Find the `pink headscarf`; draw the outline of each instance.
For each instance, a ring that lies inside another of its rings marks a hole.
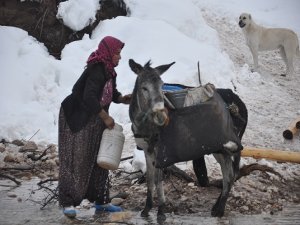
[[[124,47],[124,43],[119,40],[115,38],[110,36],[105,36],[101,41],[98,46],[98,49],[91,54],[88,59],[87,61],[88,65],[89,63],[100,62],[104,63],[106,69],[108,73],[110,73],[113,78],[117,75],[114,69],[115,66],[112,59],[114,55],[118,54],[118,51]],[[104,86],[101,96],[100,102],[101,106],[105,106],[110,104],[112,100],[113,92],[113,83],[112,79],[109,79]]]
[[[98,46],[98,49],[93,52],[89,57],[87,61],[87,63],[102,62],[105,66],[107,71],[114,77],[116,76],[116,71],[115,73],[114,67],[117,66],[113,64],[112,57],[117,54],[118,50],[123,48],[125,44],[118,39],[111,36],[105,36],[101,41]]]

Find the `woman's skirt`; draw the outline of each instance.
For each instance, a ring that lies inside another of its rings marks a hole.
[[[96,115],[92,117],[84,128],[78,132],[74,133],[71,131],[66,121],[62,107],[60,110],[59,119],[58,149],[59,153],[59,180],[58,184],[59,196],[59,204],[63,207],[79,205],[83,199],[87,199],[91,202],[96,201],[101,204],[108,203],[109,199],[109,184],[108,175],[109,171],[98,166],[97,163],[97,157],[103,132],[106,127],[103,121]]]

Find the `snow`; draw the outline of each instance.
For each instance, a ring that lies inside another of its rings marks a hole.
[[[62,19],[63,23],[70,28],[75,31],[79,31],[83,29],[87,26],[91,24],[96,20],[95,15],[98,9],[100,9],[100,5],[98,0],[86,0],[84,4],[79,0],[68,0],[70,1],[62,2],[60,3],[58,8],[57,17],[58,19]]]
[[[283,140],[282,133],[295,118],[300,116],[299,57],[295,60],[296,74],[290,77],[279,76],[285,69],[283,62],[276,52],[264,53],[259,59],[261,71],[254,73],[249,72],[252,61],[251,55],[238,24],[238,16],[244,12],[251,13],[256,23],[269,27],[283,27],[293,29],[300,37],[299,15],[300,4],[299,0],[280,0],[250,1],[230,0],[226,1],[216,0],[125,0],[131,14],[126,17],[122,16],[101,22],[95,29],[91,37],[86,35],[80,40],[66,45],[62,52],[61,60],[57,60],[48,53],[44,45],[33,38],[25,31],[12,27],[0,26],[0,71],[1,77],[0,100],[1,104],[0,113],[0,137],[9,140],[18,139],[31,140],[43,143],[57,143],[58,115],[61,101],[71,92],[72,87],[84,69],[88,55],[96,49],[99,42],[104,36],[111,35],[117,37],[125,43],[120,63],[116,70],[118,74],[118,90],[125,94],[132,92],[136,76],[129,68],[127,61],[131,58],[142,64],[151,59],[153,66],[176,62],[162,77],[165,82],[178,83],[193,86],[198,86],[197,62],[200,62],[202,83],[212,82],[217,88],[230,88],[236,91],[249,109],[249,121],[243,141],[245,146],[265,147],[285,150],[300,151],[300,140],[298,135],[291,141]],[[69,0],[60,4],[57,17],[73,30],[80,30],[94,21],[96,11],[99,7],[96,0],[85,1],[83,6],[79,0]],[[128,106],[112,104],[110,113],[118,123],[123,125],[126,141],[123,153],[129,155],[133,153],[136,161],[134,165],[145,171],[143,155],[136,152],[128,115]]]

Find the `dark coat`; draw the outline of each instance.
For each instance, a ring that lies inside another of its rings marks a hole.
[[[100,105],[100,101],[105,83],[110,79],[111,75],[106,72],[105,67],[103,63],[93,63],[95,64],[88,65],[82,74],[73,87],[71,94],[65,98],[61,104],[65,114],[66,120],[72,132],[76,132],[80,130],[88,123],[89,119],[92,115],[98,114],[102,110],[102,106]],[[113,79],[113,97],[112,101],[119,104],[118,98],[121,94],[116,88],[116,76]],[[108,106],[103,109],[108,112]]]

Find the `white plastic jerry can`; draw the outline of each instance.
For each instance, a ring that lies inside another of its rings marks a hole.
[[[123,129],[121,125],[115,123],[115,125],[113,129],[105,129],[103,133],[102,138],[100,145],[99,152],[97,158],[97,164],[101,167],[108,170],[114,170],[118,169],[121,157],[125,139],[125,137],[123,133]]]

